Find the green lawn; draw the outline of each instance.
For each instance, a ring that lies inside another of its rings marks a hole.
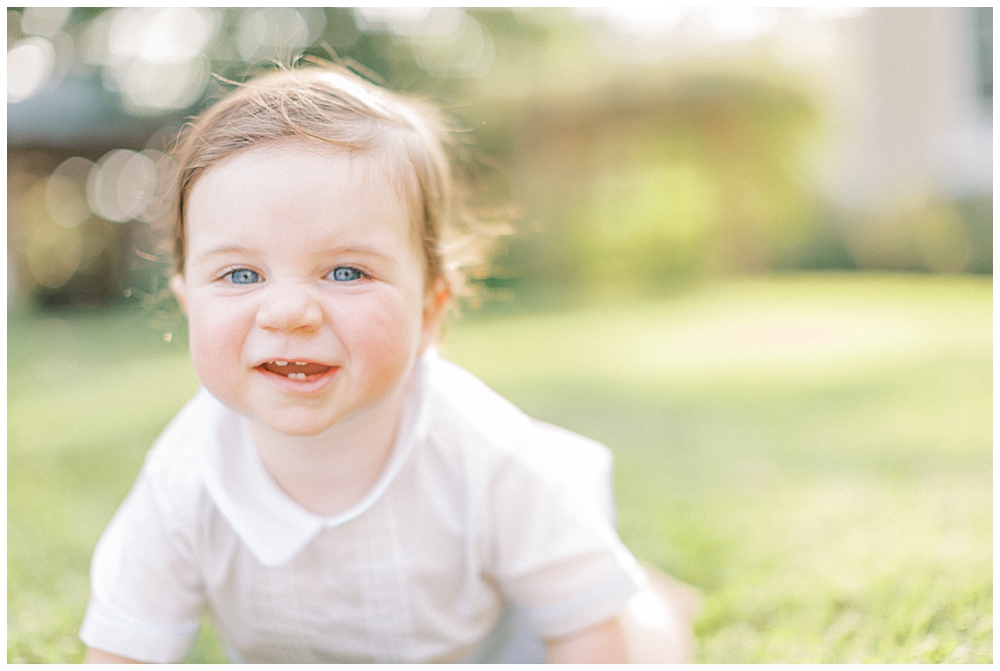
[[[564,312],[493,317],[472,314],[450,327],[442,350],[532,414],[605,442],[616,453],[620,532],[634,553],[701,589],[706,599],[697,623],[701,662],[992,662],[992,279],[980,277],[805,275],[717,283],[677,298],[608,301]],[[132,482],[150,442],[196,386],[180,336],[167,343],[137,315],[123,314],[10,319],[8,327],[8,661],[79,661],[83,652],[75,634],[86,602],[88,558],[97,537]],[[206,630],[191,660],[220,659],[210,630]]]

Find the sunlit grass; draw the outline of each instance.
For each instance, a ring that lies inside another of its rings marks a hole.
[[[987,278],[803,276],[720,283],[675,299],[602,301],[573,311],[492,318],[472,316],[451,326],[442,350],[534,415],[604,441],[615,451],[620,534],[636,554],[702,589],[706,600],[697,624],[702,662],[992,661],[992,281]],[[86,603],[89,556],[97,537],[130,485],[152,440],[197,385],[179,338],[170,343],[134,317],[119,315],[9,321],[8,372],[8,661],[77,661],[83,654],[75,635]],[[207,630],[191,658],[200,662],[220,659],[213,635]]]

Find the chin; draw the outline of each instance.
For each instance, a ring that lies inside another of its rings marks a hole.
[[[298,437],[310,437],[318,435],[329,429],[336,424],[336,422],[324,423],[319,424],[293,421],[265,421],[264,423],[276,432],[284,435]]]
[[[338,407],[329,407],[330,404],[316,404],[311,406],[304,404],[284,404],[280,401],[270,404],[262,402],[242,403],[242,413],[279,434],[292,437],[312,437],[324,433],[341,422],[348,414]]]

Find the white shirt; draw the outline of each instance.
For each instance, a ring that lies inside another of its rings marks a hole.
[[[201,611],[207,607],[232,659],[251,662],[349,662],[508,661],[532,646],[525,636],[560,637],[613,617],[645,583],[644,573],[610,526],[610,456],[606,447],[528,417],[469,373],[428,353],[417,367],[390,460],[371,491],[347,512],[327,518],[306,511],[282,491],[262,465],[244,419],[202,389],[176,416],[155,443],[134,486],[98,542],[91,568],[91,598],[79,637],[89,646],[142,661],[167,662],[182,660],[196,637]]]

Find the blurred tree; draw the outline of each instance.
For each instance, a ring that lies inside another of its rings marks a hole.
[[[624,42],[608,42],[609,27],[595,15],[564,8],[8,8],[8,302],[103,305],[128,295],[159,305],[170,263],[154,202],[162,198],[172,165],[163,156],[182,123],[238,83],[280,64],[339,61],[394,89],[421,95],[441,105],[463,130],[456,151],[462,170],[483,187],[471,195],[474,205],[490,210],[512,199],[524,213],[519,232],[484,283],[494,288],[591,287],[621,284],[660,290],[715,272],[742,272],[791,267],[875,267],[991,270],[991,252],[984,242],[991,232],[961,224],[984,208],[935,202],[903,223],[883,222],[853,229],[816,200],[805,176],[803,155],[820,131],[822,116],[806,83],[779,64],[763,37],[738,55],[640,62],[617,57]],[[878,254],[858,255],[867,235],[889,239]],[[83,202],[90,213],[72,221],[60,215]]]

